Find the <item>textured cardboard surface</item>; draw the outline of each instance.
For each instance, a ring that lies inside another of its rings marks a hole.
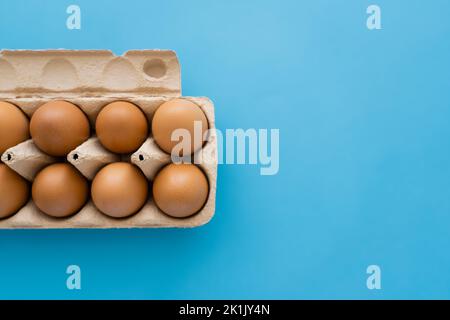
[[[28,50],[2,50],[0,56],[4,80],[0,82],[0,92],[5,93],[9,92],[13,96],[19,95],[26,96],[36,94],[47,94],[62,92],[76,96],[80,94],[85,95],[90,94],[94,95],[104,92],[128,93],[132,92],[155,95],[159,94],[167,96],[180,96],[181,90],[180,67],[175,52],[167,50],[135,50],[129,51],[120,56],[115,56],[111,51],[103,50],[44,50],[40,51]]]
[[[105,105],[113,101],[122,100],[130,101],[142,109],[150,124],[155,111],[164,102],[181,95],[180,67],[174,51],[152,50],[130,51],[119,57],[115,56],[109,51],[82,51],[60,50],[38,51],[22,50],[24,51],[0,51],[0,62],[10,67],[3,77],[9,81],[2,81],[0,88],[0,100],[11,102],[20,108],[30,117],[39,106],[48,101],[58,99],[67,100],[79,106],[88,117],[93,128],[98,114]],[[204,207],[199,213],[184,219],[171,218],[159,210],[150,197],[147,203],[137,214],[125,219],[113,219],[99,212],[90,200],[84,208],[72,217],[61,219],[52,218],[39,211],[32,200],[12,217],[0,221],[0,228],[121,228],[144,227],[195,227],[206,223],[214,216],[217,172],[217,137],[213,131],[201,152],[202,160],[200,166],[207,176],[210,187],[209,197]],[[106,164],[118,161],[128,161],[137,165],[149,180],[153,179],[158,170],[171,161],[170,155],[164,153],[154,142],[151,135],[134,154],[121,156],[110,152],[102,147],[95,135],[68,154],[67,161],[73,164],[87,179],[92,180],[96,173]],[[40,169],[58,160],[40,151],[30,139],[7,150],[2,156],[2,161],[31,182]],[[210,128],[215,128],[214,111],[213,103],[207,98],[184,97],[198,104],[206,114]]]

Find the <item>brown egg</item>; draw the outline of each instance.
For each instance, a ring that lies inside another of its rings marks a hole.
[[[38,148],[50,155],[55,156],[65,156],[71,151],[88,139],[90,135],[90,128],[88,119],[81,109],[69,102],[65,101],[50,101],[38,108],[32,116],[30,124],[31,137]]]
[[[96,121],[96,132],[100,141],[105,148],[113,152],[123,154],[134,152],[143,144],[147,137],[148,133],[148,125],[146,117],[140,108],[129,102],[123,101],[116,101],[105,106],[98,115]]]
[[[56,163],[48,166],[39,172],[34,181],[32,187],[32,198],[38,208],[45,213],[51,216],[60,218],[70,216],[79,211],[87,201],[89,193],[88,181],[81,175],[75,167],[67,163]]]
[[[0,102],[0,155],[10,148],[30,138],[29,131],[29,122],[27,117],[19,108],[12,104],[7,102]]]
[[[101,169],[94,178],[92,184],[91,193],[94,204],[100,211],[109,216],[115,218],[123,218],[131,215],[137,212],[146,202],[148,194],[148,182],[140,169],[129,163],[119,162],[110,164]]]
[[[29,195],[29,185],[27,181],[18,174],[8,167],[7,165],[0,163],[0,219],[8,217],[12,215],[18,211],[27,202]]]
[[[185,129],[189,131],[190,137],[190,153],[184,152],[177,152],[176,156],[186,156],[196,151],[202,147],[203,143],[203,137],[208,128],[208,122],[204,113],[198,105],[186,99],[173,99],[162,104],[156,111],[152,120],[152,133],[155,140],[159,147],[164,151],[171,154],[173,148],[180,142],[179,140],[172,141],[172,133],[177,129]],[[201,123],[201,137],[194,136],[195,121]]]
[[[169,164],[158,173],[153,183],[153,197],[156,204],[161,210],[172,217],[181,218],[190,216],[198,212],[204,205],[207,199],[209,191],[208,181],[203,171],[193,164]]]

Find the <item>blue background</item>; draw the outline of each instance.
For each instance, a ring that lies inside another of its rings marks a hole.
[[[188,230],[98,230],[0,231],[0,298],[55,298],[59,299],[98,298],[192,299],[203,298],[368,298],[450,298],[450,104],[450,20],[450,2],[445,0],[374,1],[382,9],[382,30],[369,31],[366,27],[366,9],[373,1],[292,0],[162,1],[0,1],[0,43],[2,48],[71,48],[75,49],[106,48],[118,54],[132,48],[164,48],[176,50],[182,65],[183,95],[211,97],[215,103],[218,128],[280,128],[280,172],[274,176],[260,176],[258,165],[220,165],[216,216],[207,226]],[[66,287],[66,266],[76,264],[82,268],[82,291],[69,291]],[[382,268],[382,290],[368,290],[366,286],[366,267],[373,263]],[[66,29],[66,7],[78,3],[82,14],[82,30]]]

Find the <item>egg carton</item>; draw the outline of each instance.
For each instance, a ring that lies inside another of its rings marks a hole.
[[[118,57],[108,50],[2,50],[0,54],[0,100],[10,102],[22,109],[29,118],[44,103],[53,100],[65,100],[76,104],[87,115],[93,132],[97,115],[104,106],[111,102],[119,100],[128,101],[138,106],[145,114],[150,124],[156,110],[163,102],[180,97],[190,100],[200,106],[207,117],[210,129],[215,129],[214,106],[210,99],[203,97],[182,97],[180,66],[175,52],[167,50],[131,50]],[[206,223],[214,216],[217,175],[217,138],[215,130],[211,130],[206,143],[198,155],[202,160],[199,166],[205,173],[209,183],[209,194],[205,206],[195,215],[185,218],[173,218],[162,212],[153,201],[149,187],[149,200],[140,211],[128,218],[117,219],[106,216],[95,207],[91,200],[76,214],[67,218],[53,218],[41,212],[31,200],[13,216],[0,220],[0,229],[12,229],[29,228],[38,229],[61,228],[140,228],[163,227],[196,227]],[[121,161],[131,162],[140,168],[148,180],[152,181],[158,171],[172,160],[170,155],[163,152],[155,143],[151,134],[137,151],[129,155],[118,155],[105,149],[94,134],[86,141],[68,154],[67,161],[72,164],[90,181],[103,166],[111,163]],[[37,148],[31,139],[6,150],[1,156],[0,160],[26,179],[32,181],[38,172],[46,166],[60,160],[46,154]]]

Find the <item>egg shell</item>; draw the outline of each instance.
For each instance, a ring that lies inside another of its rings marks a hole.
[[[48,166],[38,173],[32,185],[32,198],[37,207],[43,212],[50,216],[59,218],[71,216],[79,211],[87,201],[89,193],[89,188],[87,180],[71,165],[67,163],[56,163]]]
[[[169,164],[162,169],[156,176],[153,183],[153,195],[156,205],[165,213],[173,217],[180,218],[184,218],[192,215],[198,212],[204,205],[208,197],[209,189],[207,178],[200,168],[192,164]]]
[[[4,153],[8,149],[22,142],[27,140],[30,136],[29,131],[29,121],[26,115],[19,108],[12,104],[7,102],[0,101],[0,155]]]
[[[29,185],[27,181],[7,166],[7,165],[0,163],[0,219],[8,217],[12,215],[18,211],[27,202],[29,195]]]
[[[124,154],[136,151],[144,142],[148,135],[148,126],[147,119],[142,111],[135,105],[129,102],[123,101],[116,101],[105,106],[98,115],[96,121],[96,129],[97,137],[105,148],[115,153]]]
[[[30,127],[31,137],[39,149],[52,156],[66,156],[69,152],[88,139],[90,135],[90,128],[89,121],[85,114],[75,105],[69,102],[60,100],[54,100],[46,103],[37,109],[31,118]]]
[[[208,129],[208,121],[204,113],[198,105],[191,101],[184,99],[177,98],[168,101],[162,104],[156,111],[152,120],[152,130],[153,138],[161,149],[170,154],[175,146],[181,142],[176,139],[172,140],[172,134],[178,129],[185,129],[189,135],[190,139],[188,147],[188,151],[184,150],[174,150],[177,156],[187,156],[200,149],[203,145],[203,140],[205,133]],[[195,129],[195,124],[197,121],[201,126],[201,130],[198,134]],[[183,134],[181,130],[179,134]]]
[[[139,168],[132,164],[123,162],[116,162],[108,165],[101,169],[94,178],[92,184],[91,193],[94,204],[99,210],[108,216],[115,218],[123,218],[132,215],[142,208],[147,200],[148,194],[148,182]]]

